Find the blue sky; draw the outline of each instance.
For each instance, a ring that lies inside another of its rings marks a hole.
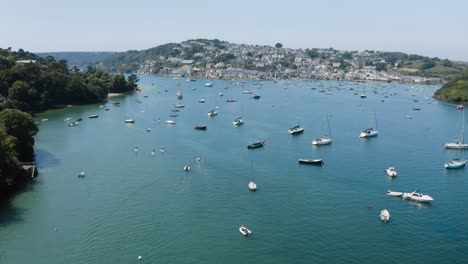
[[[170,42],[177,42],[194,38],[215,38],[237,43],[272,45],[279,41],[288,48],[326,48],[331,47],[342,50],[363,50],[400,51],[436,57],[468,61],[468,1],[458,0],[394,0],[390,1],[364,0],[347,1],[343,0],[314,1],[298,0],[283,1],[271,0],[266,1],[240,0],[235,1],[209,0],[184,1],[180,0],[163,1],[157,0],[112,0],[0,0],[1,11],[0,20],[0,48],[21,48],[33,52],[56,51],[125,51],[131,49],[141,50]]]

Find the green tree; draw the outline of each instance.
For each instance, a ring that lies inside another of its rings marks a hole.
[[[30,114],[14,109],[5,109],[0,112],[0,127],[9,135],[16,138],[15,150],[18,155],[18,159],[21,161],[34,161],[34,136],[38,133],[38,128],[35,122]]]

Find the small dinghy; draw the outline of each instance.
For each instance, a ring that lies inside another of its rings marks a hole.
[[[184,166],[184,171],[190,171],[190,169],[191,169],[189,164],[188,164]]]
[[[388,210],[385,209],[381,211],[380,216],[381,220],[385,223],[387,223],[388,222],[390,218],[390,214]]]
[[[252,234],[252,231],[244,226],[242,224],[239,228],[240,233],[245,236],[248,236]]]
[[[403,192],[397,192],[388,190],[387,193],[388,196],[398,197],[402,197],[403,196]]]

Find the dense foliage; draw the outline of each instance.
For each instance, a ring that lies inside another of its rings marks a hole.
[[[452,80],[448,82],[441,88],[435,92],[434,97],[446,101],[460,103],[468,102],[468,71],[465,71]]]
[[[136,86],[135,82],[125,80],[125,76],[123,74],[112,76],[104,72],[88,66],[84,71],[79,71],[75,68],[70,71],[65,60],[57,61],[52,57],[42,58],[33,54],[20,50],[16,52],[9,50],[0,49],[0,96],[6,100],[0,108],[12,108],[31,113],[42,111],[58,105],[94,103],[104,100],[107,96],[107,92],[124,92],[133,90]]]
[[[34,152],[33,148],[34,142],[34,135],[37,133],[38,129],[31,115],[22,111],[13,109],[6,109],[1,111],[0,112],[0,200],[22,186],[30,179],[30,175],[21,168],[20,161],[29,162],[34,160]]]
[[[49,52],[45,53],[37,53],[35,54],[44,58],[51,56],[58,60],[66,60],[68,65],[72,67],[74,66],[78,67],[83,68],[89,65],[95,65],[95,64],[103,61],[108,58],[116,52]]]

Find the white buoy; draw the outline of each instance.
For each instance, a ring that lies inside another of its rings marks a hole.
[[[138,256],[138,260],[141,260],[142,258],[142,256]]]

